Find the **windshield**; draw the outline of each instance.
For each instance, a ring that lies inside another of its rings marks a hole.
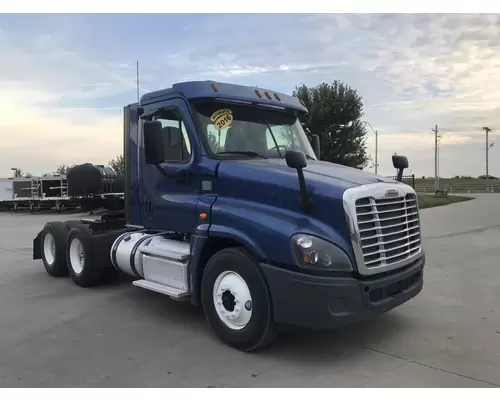
[[[233,158],[242,157],[284,158],[287,149],[299,150],[305,153],[308,158],[317,159],[298,119],[293,113],[279,110],[272,110],[246,105],[213,101],[193,103],[193,108],[200,132],[205,138],[209,147],[208,152],[220,157],[229,157]]]

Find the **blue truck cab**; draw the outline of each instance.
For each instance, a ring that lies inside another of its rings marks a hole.
[[[319,160],[318,138],[311,143],[298,119],[308,111],[298,98],[264,89],[209,81],[175,83],[171,88],[148,93],[138,103],[124,107],[125,207],[122,215],[106,216],[100,219],[48,223],[34,240],[34,259],[41,258],[48,273],[54,276],[69,274],[79,286],[91,286],[120,273],[132,276],[134,285],[202,306],[210,326],[224,343],[246,351],[251,351],[270,343],[282,326],[297,326],[315,329],[331,329],[354,323],[397,307],[418,294],[422,288],[425,257],[421,241],[419,210],[415,191],[408,185],[359,170]],[[395,167],[407,168],[407,161],[394,157]]]

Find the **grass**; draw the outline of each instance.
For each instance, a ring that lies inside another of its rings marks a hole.
[[[446,205],[454,203],[462,202],[475,199],[473,197],[469,197],[461,196],[450,195],[442,197],[437,197],[433,195],[418,194],[419,208],[422,209],[440,206]]]

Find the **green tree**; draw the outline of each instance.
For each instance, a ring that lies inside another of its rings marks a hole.
[[[125,171],[124,159],[123,155],[119,155],[108,162],[109,167],[117,174],[122,175],[124,175]]]
[[[361,120],[363,113],[362,97],[358,95],[356,90],[336,80],[331,84],[323,83],[314,87],[301,86],[296,88],[293,94],[303,101],[310,112],[300,120],[307,127],[312,134],[317,134],[320,138],[321,160],[337,163],[361,169],[367,166],[369,158],[366,152],[366,138],[367,132],[364,124]]]
[[[27,172],[25,174],[24,172],[24,177],[27,178],[32,178],[33,176],[31,173]]]
[[[23,173],[22,169],[18,168],[14,168],[16,169],[13,169],[13,178],[19,178],[23,177]]]
[[[69,171],[70,167],[64,164],[57,166],[57,168],[56,173],[60,175],[67,175],[68,171]]]

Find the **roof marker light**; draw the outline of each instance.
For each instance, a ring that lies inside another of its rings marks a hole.
[[[260,98],[262,97],[260,92],[257,88],[255,91],[256,95]]]
[[[280,101],[281,101],[281,100],[280,96],[276,93],[274,95],[277,100]]]
[[[265,92],[266,97],[270,100],[272,99],[271,94],[270,96],[269,92]]]
[[[303,104],[304,108],[306,106],[304,101],[301,99],[299,99],[299,100],[302,106]]]
[[[216,92],[218,91],[216,86],[214,82],[213,84],[212,82],[211,87],[215,93]]]

